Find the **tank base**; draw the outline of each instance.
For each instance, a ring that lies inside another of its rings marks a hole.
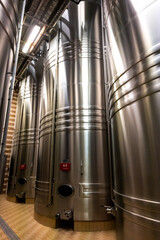
[[[34,199],[32,198],[25,198],[24,201],[18,201],[17,197],[12,197],[7,195],[7,200],[14,203],[21,203],[22,202],[28,204],[34,204]],[[19,200],[20,200],[20,199],[19,198]]]
[[[88,232],[103,231],[111,230],[115,229],[115,225],[116,225],[114,220],[110,220],[112,221],[100,221],[88,222],[74,221],[74,231],[84,232]]]
[[[16,197],[12,197],[7,195],[6,199],[11,202],[16,203],[17,203],[17,201]]]
[[[49,227],[56,228],[56,220],[52,218],[40,215],[38,213],[34,212],[34,219],[41,224],[42,224]]]
[[[26,198],[25,201],[26,204],[34,204],[34,198]]]
[[[116,223],[115,225],[115,220],[112,220],[108,221],[73,221],[73,227],[74,231],[81,232],[89,232],[102,231],[106,231],[115,229]],[[39,223],[49,227],[56,228],[61,228],[65,227],[66,229],[66,223],[63,227],[63,222],[62,224],[58,224],[56,219],[55,219],[48,217],[37,214],[39,213],[34,212],[34,216],[35,220],[39,222]]]

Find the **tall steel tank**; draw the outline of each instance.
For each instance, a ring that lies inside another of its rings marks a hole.
[[[104,221],[108,219],[104,210],[101,206],[110,203],[109,174],[107,140],[107,136],[104,88],[104,74],[103,65],[102,42],[101,9],[100,1],[82,1],[79,5],[71,4],[63,16],[60,22],[60,36],[59,47],[58,70],[57,97],[55,132],[55,144],[54,193],[54,213],[61,219],[68,219],[73,216],[73,221]]]
[[[160,17],[160,1],[149,0],[145,1],[127,0],[114,0],[112,1],[104,1],[104,12],[106,28],[105,31],[107,43],[106,48],[106,54],[108,78],[108,93],[110,112],[113,163],[114,167],[114,187],[115,203],[117,211],[117,231],[118,240],[160,240],[160,190],[159,186],[160,180],[160,149],[159,145],[160,127],[160,112],[159,108],[160,98],[160,35],[159,27]]]
[[[11,75],[13,59],[13,55],[15,50],[16,35],[17,31],[18,21],[17,17],[18,15],[18,5],[19,1],[17,0],[14,1],[8,0],[9,1],[3,0],[1,1],[0,2],[0,50],[1,55],[0,60],[0,143],[2,139],[2,137],[6,111],[8,96],[9,84]],[[0,147],[1,149],[1,144]]]
[[[60,20],[59,25],[60,30],[58,38],[58,44],[54,45],[53,41],[47,58],[45,80],[48,86],[45,85],[46,95],[45,104],[50,106],[44,113],[41,122],[41,133],[43,136],[43,140],[40,139],[40,146],[38,167],[36,193],[35,210],[38,214],[57,218],[61,220],[68,220],[72,218],[75,222],[82,221],[106,221],[110,219],[106,214],[103,205],[110,204],[109,166],[108,158],[106,116],[105,105],[104,76],[102,46],[101,8],[100,1],[82,1],[77,5],[71,2]],[[52,98],[53,87],[56,91],[56,97]],[[50,205],[51,195],[53,196],[53,207]],[[56,57],[56,47],[58,47],[58,57]],[[52,101],[53,107],[49,102]],[[53,181],[52,185],[49,181]],[[52,146],[47,145],[52,143]]]
[[[37,166],[38,151],[39,135],[39,114],[41,95],[41,88],[43,72],[43,57],[37,62],[32,62],[28,69],[27,76],[21,83],[18,99],[18,104],[16,116],[15,132],[14,134],[12,150],[11,159],[9,178],[8,187],[8,198],[10,201],[11,197],[16,197],[18,201],[23,200],[27,202],[34,198],[35,192],[35,182]]]

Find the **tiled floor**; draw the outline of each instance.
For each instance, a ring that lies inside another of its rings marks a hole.
[[[104,231],[98,232],[77,232],[69,231],[61,229],[55,229],[43,226],[36,221],[33,216],[34,214],[34,206],[31,204],[19,204],[10,202],[6,200],[6,196],[4,195],[0,195],[0,215],[12,229],[19,237],[22,240],[116,240],[116,235],[114,230],[112,230],[105,232]],[[8,240],[8,239],[1,229],[0,230],[0,240]]]

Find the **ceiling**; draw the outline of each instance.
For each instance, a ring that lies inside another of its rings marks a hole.
[[[70,0],[28,0],[26,4],[24,21],[21,40],[19,55],[19,58],[17,67],[16,82],[22,79],[24,75],[26,68],[31,60],[34,58],[37,53],[39,49],[39,47],[44,40],[48,40],[50,35],[51,34],[56,31],[55,25],[58,19],[59,19],[63,12],[66,8]],[[35,25],[37,25],[43,28],[43,33],[39,40],[35,45],[32,51],[28,54],[23,53],[22,50],[23,47],[28,38],[29,35]],[[76,4],[77,3],[79,1],[75,0]]]

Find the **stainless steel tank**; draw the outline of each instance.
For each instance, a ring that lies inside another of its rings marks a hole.
[[[107,146],[107,140],[106,117],[105,107],[104,84],[102,44],[101,8],[100,1],[81,1],[79,5],[71,4],[62,17],[60,23],[60,36],[59,47],[58,70],[57,98],[56,113],[55,142],[54,195],[54,213],[59,215],[60,219],[68,219],[73,216],[74,221],[99,221],[108,220],[104,210],[101,206],[109,203],[110,198],[109,183],[108,151]]]
[[[101,18],[101,10],[100,1],[81,1],[78,5],[71,3],[60,20],[59,25],[60,30],[58,38],[58,44],[54,45],[54,40],[51,45],[46,64],[45,85],[45,101],[43,109],[44,112],[41,121],[41,133],[37,180],[35,210],[39,214],[52,217],[56,217],[62,220],[68,220],[73,217],[73,221],[104,221],[109,219],[102,206],[110,203],[109,169],[108,162],[107,134],[106,121],[103,66]],[[51,202],[51,190],[53,193],[53,206],[46,205]],[[52,98],[52,93],[57,86],[56,97]],[[56,49],[58,46],[58,58],[56,55]],[[50,181],[53,181],[50,188]],[[48,109],[44,110],[49,105]],[[52,168],[50,172],[49,167]],[[50,104],[51,100],[53,105]],[[54,170],[53,176],[52,169]]]
[[[29,67],[27,75],[28,75],[21,83],[18,99],[18,105],[17,109],[15,130],[13,144],[11,159],[9,179],[8,186],[8,196],[13,197],[17,197],[17,199],[26,199],[28,200],[34,198],[35,190],[35,182],[37,166],[39,135],[39,114],[41,94],[41,88],[43,72],[43,59],[41,58],[37,63],[32,62]]]
[[[160,180],[160,149],[159,145],[160,127],[160,112],[159,108],[160,98],[160,35],[159,27],[160,17],[160,1],[149,0],[145,1],[129,0],[114,0],[112,1],[104,1],[104,12],[106,29],[105,30],[107,43],[106,48],[106,54],[108,78],[108,92],[110,112],[112,143],[112,151],[114,170],[114,187],[115,203],[117,210],[117,231],[118,240],[160,240],[160,190],[159,186]]]
[[[8,0],[9,1],[4,0],[0,1],[0,51],[1,55],[0,60],[0,142],[2,139],[3,130],[6,110],[8,97],[9,84],[11,75],[13,59],[13,55],[15,50],[16,35],[17,31],[18,19],[17,20],[18,12],[18,5],[19,1],[17,0],[14,1]],[[1,149],[1,144],[0,147]]]

